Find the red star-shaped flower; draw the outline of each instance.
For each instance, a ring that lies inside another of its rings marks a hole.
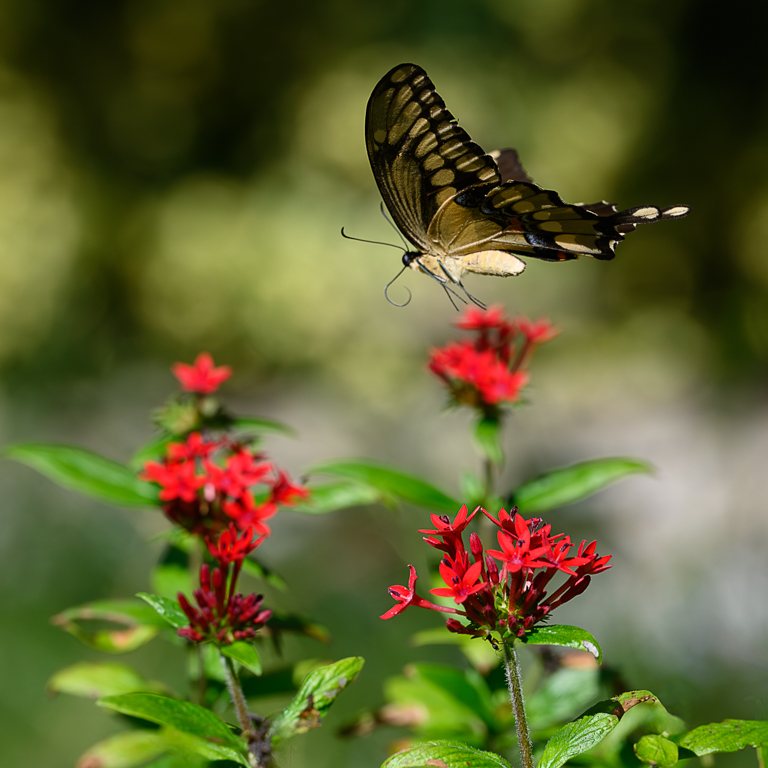
[[[199,354],[192,366],[180,362],[173,365],[172,372],[180,382],[181,388],[185,391],[201,394],[210,394],[216,391],[220,385],[232,375],[232,369],[228,366],[215,367],[212,356],[207,351]]]

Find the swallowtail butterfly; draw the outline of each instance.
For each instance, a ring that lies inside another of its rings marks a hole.
[[[683,217],[691,210],[686,205],[663,208],[647,205],[619,211],[616,206],[605,202],[587,205],[565,203],[556,192],[540,188],[526,175],[514,149],[486,154],[457,123],[424,70],[415,64],[400,64],[387,73],[375,87],[367,105],[365,134],[368,154],[375,180],[391,217],[414,249],[403,253],[403,265],[428,274],[446,287],[457,286],[466,292],[460,280],[465,272],[502,276],[519,275],[526,265],[518,256],[529,256],[548,261],[566,261],[585,255],[604,260],[613,259],[615,246],[638,224]]]

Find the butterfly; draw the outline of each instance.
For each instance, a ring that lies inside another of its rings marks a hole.
[[[447,290],[457,286],[473,303],[483,305],[464,288],[461,279],[465,272],[509,277],[520,274],[527,266],[519,256],[529,256],[548,261],[567,261],[586,255],[605,260],[613,259],[615,247],[638,224],[683,217],[691,210],[685,204],[661,208],[648,205],[622,210],[607,202],[588,204],[566,204],[556,192],[538,187],[525,172],[514,149],[486,154],[457,123],[424,70],[413,63],[395,66],[377,84],[367,104],[365,131],[367,150],[373,174],[391,218],[414,249],[404,251],[403,265],[431,276]]]

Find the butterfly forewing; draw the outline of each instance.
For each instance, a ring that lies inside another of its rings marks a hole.
[[[499,184],[500,178],[495,161],[480,148],[456,122],[423,69],[413,64],[403,64],[393,69],[378,83],[369,100],[366,118],[366,142],[373,173],[385,203],[396,223],[411,242],[423,251],[431,250],[437,244],[428,237],[428,227],[441,205],[461,191],[476,185]]]

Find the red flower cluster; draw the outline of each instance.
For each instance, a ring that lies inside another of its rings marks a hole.
[[[524,369],[536,345],[555,337],[557,331],[545,320],[533,322],[525,318],[509,320],[504,317],[502,307],[494,306],[485,311],[471,306],[456,324],[459,329],[477,332],[475,341],[452,342],[442,348],[434,348],[430,354],[429,369],[447,385],[455,402],[479,408],[487,413],[496,411],[500,404],[516,401],[528,380],[528,374]]]
[[[206,539],[210,553],[219,564],[212,572],[207,564],[202,565],[200,571],[200,587],[193,594],[198,607],[193,607],[182,593],[177,593],[180,605],[191,624],[178,630],[178,634],[195,642],[212,641],[225,644],[253,637],[272,615],[271,610],[261,610],[263,596],[254,594],[246,596],[234,592],[244,558],[263,541],[264,537],[254,540],[254,528],[248,527],[239,535],[231,523],[229,528],[222,533],[215,545]]]
[[[479,537],[473,532],[469,539],[469,551],[465,548],[462,533],[480,508],[469,515],[465,505],[452,523],[447,516],[432,515],[433,529],[420,531],[428,544],[445,553],[438,569],[446,586],[430,590],[435,595],[452,598],[461,609],[439,606],[415,595],[416,571],[411,565],[408,587],[394,586],[388,591],[399,603],[380,617],[387,620],[412,605],[465,616],[465,623],[450,618],[446,627],[453,632],[487,638],[493,630],[503,637],[509,635],[522,637],[556,608],[582,593],[590,583],[592,575],[608,569],[610,556],[598,556],[595,551],[596,542],[579,544],[575,554],[570,554],[575,545],[563,534],[551,535],[551,526],[543,524],[540,518],[525,520],[514,510],[512,515],[501,508],[498,519],[483,511],[499,529],[497,533],[499,549],[484,551]],[[551,581],[559,572],[566,576],[565,581],[548,596],[547,589]]]
[[[197,536],[221,532],[232,520],[241,531],[251,526],[256,534],[269,535],[270,529],[265,522],[275,514],[280,505],[288,505],[308,495],[307,489],[292,483],[287,473],[276,468],[260,454],[255,454],[246,446],[233,442],[227,437],[205,439],[200,432],[192,432],[184,443],[169,443],[163,461],[148,461],[140,478],[161,485],[160,497],[166,517]],[[255,496],[253,488],[258,485],[266,486],[266,491]]]
[[[216,391],[220,385],[232,375],[232,369],[228,366],[215,367],[212,356],[207,351],[199,354],[193,365],[178,362],[172,367],[172,371],[180,383],[181,387],[184,391],[193,392],[201,395],[210,394]]]

